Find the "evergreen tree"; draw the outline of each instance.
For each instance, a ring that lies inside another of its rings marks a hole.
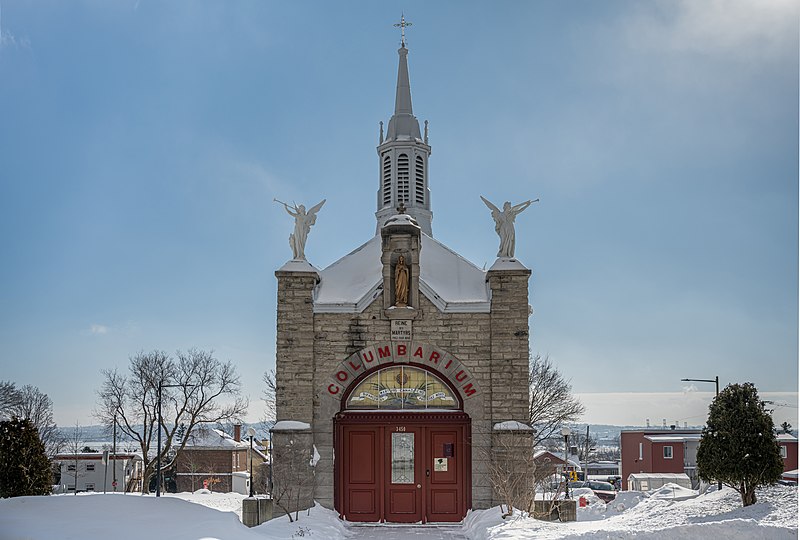
[[[706,481],[720,481],[740,492],[744,507],[756,503],[755,490],[757,486],[773,483],[780,479],[783,469],[779,446],[774,434],[774,423],[764,404],[759,398],[757,390],[752,383],[728,385],[712,402],[706,427],[703,430],[697,454],[697,465],[700,478]]]
[[[35,495],[49,495],[52,488],[52,474],[51,465],[36,427],[29,420],[13,418],[9,420],[0,422],[0,497],[9,497]]]

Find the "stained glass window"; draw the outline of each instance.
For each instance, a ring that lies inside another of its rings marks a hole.
[[[448,386],[435,375],[425,370],[409,366],[393,366],[378,370],[359,383],[350,395],[347,404],[347,409],[376,409],[387,410],[410,409],[420,410],[433,409],[456,409],[460,406],[458,400]]]
[[[391,482],[395,484],[414,484],[414,433],[395,433],[392,433],[392,453]]]

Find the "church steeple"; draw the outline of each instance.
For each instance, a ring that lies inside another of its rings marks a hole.
[[[408,68],[408,50],[405,43],[404,28],[412,24],[403,18],[397,25],[403,30],[401,46],[398,51],[399,59],[394,113],[389,121],[385,140],[381,129],[381,139],[377,149],[379,157],[379,187],[377,197],[377,230],[379,231],[388,218],[397,213],[396,209],[402,202],[406,213],[415,218],[424,233],[432,237],[432,213],[430,209],[430,194],[428,186],[428,159],[432,151],[427,142],[427,121],[425,139],[421,135],[419,122],[413,114]]]

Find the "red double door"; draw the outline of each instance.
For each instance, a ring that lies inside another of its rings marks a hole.
[[[336,421],[336,507],[344,518],[351,521],[380,522],[448,522],[461,521],[471,503],[469,438],[470,432],[469,418],[463,413],[430,414],[384,413],[340,414]]]

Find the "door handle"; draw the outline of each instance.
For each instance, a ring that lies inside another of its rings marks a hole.
[[[421,489],[421,484],[417,484],[416,488],[417,487],[419,489]]]

